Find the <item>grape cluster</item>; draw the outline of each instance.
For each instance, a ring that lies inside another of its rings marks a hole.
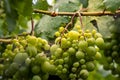
[[[93,71],[95,68],[95,62],[93,61],[100,59],[101,57],[101,55],[100,50],[103,49],[104,41],[101,34],[97,32],[95,31],[97,30],[91,30],[93,31],[86,30],[84,33],[81,29],[75,30],[71,30],[66,33],[65,34],[65,29],[62,27],[60,27],[59,30],[55,34],[57,37],[54,44],[50,47],[50,54],[51,52],[50,62],[54,64],[56,66],[55,71],[56,69],[56,75],[57,75],[63,80],[77,80],[81,79],[83,80],[88,78],[89,72]]]
[[[119,75],[120,77],[120,42],[119,44],[120,40],[120,33],[119,33],[115,30],[118,30],[117,27],[115,27],[111,26],[109,29],[111,33],[111,36],[109,38],[105,38],[105,45],[104,52],[106,63],[103,64],[104,69],[107,70],[111,70],[112,74],[117,75]]]
[[[53,65],[49,63],[49,59],[46,54],[47,54],[47,52],[50,48],[50,46],[46,40],[45,39],[37,38],[34,36],[26,35],[28,36],[23,36],[16,38],[18,39],[13,39],[12,42],[7,45],[5,50],[2,54],[2,58],[4,58],[3,64],[0,64],[0,74],[2,77],[2,79],[7,80],[48,80],[49,75],[48,72],[53,70],[50,69],[54,68],[54,65]]]

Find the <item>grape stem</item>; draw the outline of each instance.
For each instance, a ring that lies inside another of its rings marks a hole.
[[[105,15],[113,16],[117,14],[120,14],[120,10],[116,10],[116,12],[112,13],[114,12],[107,11],[103,10],[105,11],[93,12],[81,12],[81,16],[107,16]],[[35,9],[32,11],[35,13],[39,13],[49,15],[54,17],[57,16],[72,16],[77,12],[54,12],[54,16],[52,11],[48,11]],[[75,15],[77,17],[80,15],[77,15],[79,14]]]
[[[32,16],[31,19],[31,33],[29,34],[34,35],[34,22]]]

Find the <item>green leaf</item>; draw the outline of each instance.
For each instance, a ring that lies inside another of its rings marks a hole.
[[[105,8],[111,11],[114,12],[119,8],[120,8],[120,0],[104,0],[104,5],[107,7]]]
[[[77,0],[58,0],[55,5],[55,9],[58,9],[58,11],[73,12],[74,12],[78,10],[79,10],[80,2]]]
[[[58,29],[59,27],[64,25],[64,24],[68,23],[68,19],[69,21],[68,17],[61,17],[59,16],[55,17],[51,17],[46,15],[43,17],[42,18],[39,22],[37,26],[35,28],[35,32],[37,36],[41,36],[41,37],[49,39],[50,38],[54,38],[54,34]]]
[[[88,4],[89,0],[80,0],[81,4],[82,2],[83,8],[87,8],[88,6]]]
[[[37,9],[46,10],[47,10],[49,6],[47,2],[47,0],[39,0],[35,3],[37,4],[33,4],[33,8]]]

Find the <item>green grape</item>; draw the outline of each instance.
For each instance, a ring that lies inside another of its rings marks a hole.
[[[68,64],[64,64],[64,68],[69,68],[69,65]]]
[[[60,33],[64,31],[64,27],[60,27],[59,30]]]
[[[80,40],[78,44],[79,48],[79,49],[84,50],[88,47],[88,43],[86,41],[82,40],[81,42]]]
[[[79,67],[80,63],[79,65],[79,62],[74,62],[73,65],[75,68]]]
[[[63,57],[64,63],[68,63],[69,61],[69,56],[64,58]]]
[[[96,60],[98,60],[102,58],[102,56],[100,52],[96,52],[95,57]]]
[[[29,34],[26,38],[28,44],[35,45],[37,44],[37,38],[34,36],[30,36]]]
[[[63,68],[62,71],[62,73],[67,73],[67,68]]]
[[[76,72],[77,70],[77,68],[76,67],[72,67],[72,72]]]
[[[68,52],[63,52],[62,58],[63,57],[64,58],[70,55],[69,54]]]
[[[42,53],[38,53],[35,57],[35,61],[39,64],[40,64],[47,60],[46,54]]]
[[[68,32],[67,37],[71,39],[72,40],[78,40],[79,36],[80,36],[79,32],[75,31],[72,31],[72,30]]]
[[[112,57],[115,58],[119,57],[119,53],[117,51],[113,51],[112,53]]]
[[[83,59],[85,57],[85,53],[84,53],[81,51],[77,51],[75,55],[77,59]]]
[[[94,38],[97,39],[98,38],[102,38],[102,35],[100,33],[96,33],[95,35],[94,33]]]
[[[8,50],[12,50],[13,46],[12,44],[8,44],[7,47]]]
[[[67,39],[66,38],[62,38],[61,41],[61,47],[63,48],[67,48],[67,44],[65,43],[67,43]]]
[[[58,37],[60,36],[60,32],[56,31],[58,32],[55,32],[55,36]]]
[[[91,46],[95,45],[95,39],[93,38],[88,38],[87,41],[88,45]]]
[[[17,53],[14,59],[14,62],[19,64],[23,64],[28,57],[28,54],[26,53]]]
[[[82,69],[86,69],[86,65],[84,64],[82,65],[81,66]]]
[[[33,80],[42,80],[40,76],[38,75],[34,75],[32,79]]]
[[[97,38],[95,42],[98,47],[102,49],[104,48],[104,42],[103,38]]]
[[[32,68],[32,73],[37,74],[40,72],[40,67],[36,65],[35,64]]]
[[[82,69],[79,74],[82,79],[84,79],[88,78],[89,73],[86,69]]]
[[[4,64],[0,64],[0,71],[4,69]]]
[[[69,76],[70,79],[72,79],[76,77],[73,73],[70,73]]]
[[[46,60],[43,64],[42,62],[41,69],[42,71],[46,73],[54,73],[55,71],[55,66],[51,64],[47,61]]]
[[[46,44],[45,43],[44,48],[45,50],[49,50],[50,49],[50,45]]]
[[[52,55],[53,54],[59,46],[55,44],[54,44],[50,47],[50,51]]]
[[[63,64],[64,62],[64,60],[62,59],[57,59],[59,60],[59,64]]]
[[[74,55],[76,51],[73,47],[71,47],[68,49],[68,53],[71,55]]]
[[[21,66],[19,70],[20,74],[21,75],[25,77],[28,75],[29,71],[28,67],[24,66],[22,66],[22,68]]]
[[[86,62],[85,59],[80,59],[79,63],[80,61],[80,64],[84,64]]]
[[[37,53],[37,48],[34,46],[27,46],[26,51],[30,57],[34,57]]]
[[[26,66],[29,66],[31,62],[31,59],[30,58],[26,58],[25,63]]]
[[[95,56],[96,52],[96,49],[94,47],[90,46],[86,49],[86,52],[89,57],[90,56]]]
[[[95,68],[95,64],[92,62],[87,62],[86,65],[87,70],[89,71],[93,71]]]
[[[57,48],[54,54],[57,58],[61,56],[62,52],[62,48]]]
[[[62,70],[63,68],[63,66],[62,65],[58,65],[57,68],[58,70]]]

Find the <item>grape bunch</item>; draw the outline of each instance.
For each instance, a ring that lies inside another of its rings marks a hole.
[[[51,70],[51,72],[54,71],[54,65],[52,65],[49,61],[49,57],[48,59],[47,54],[50,48],[50,46],[46,40],[45,39],[37,38],[34,36],[26,35],[28,36],[21,36],[17,38],[12,40],[13,41],[8,44],[7,45],[5,50],[2,54],[2,58],[4,58],[4,60],[2,64],[0,64],[0,75],[2,78],[2,80],[48,80],[49,74],[48,74]]]
[[[120,35],[119,31],[116,30],[119,30],[117,26],[116,27],[112,26],[110,28],[109,26],[110,33],[111,31],[111,36],[109,38],[105,38],[105,43],[104,54],[106,63],[103,64],[103,68],[106,70],[111,70],[112,74],[120,76],[120,42],[119,44],[120,40]]]
[[[95,60],[97,60],[101,58],[102,56],[100,52],[101,49],[103,49],[104,41],[101,34],[97,32],[96,31],[96,30],[89,31],[89,30],[84,31],[79,28],[78,30],[72,30],[65,32],[65,28],[61,26],[57,32],[55,32],[55,36],[57,37],[54,44],[50,47],[50,54],[51,52],[50,62],[55,65],[56,74],[54,75],[58,75],[62,80],[79,80],[80,79],[84,80],[88,78],[89,72],[93,71],[95,68]]]

